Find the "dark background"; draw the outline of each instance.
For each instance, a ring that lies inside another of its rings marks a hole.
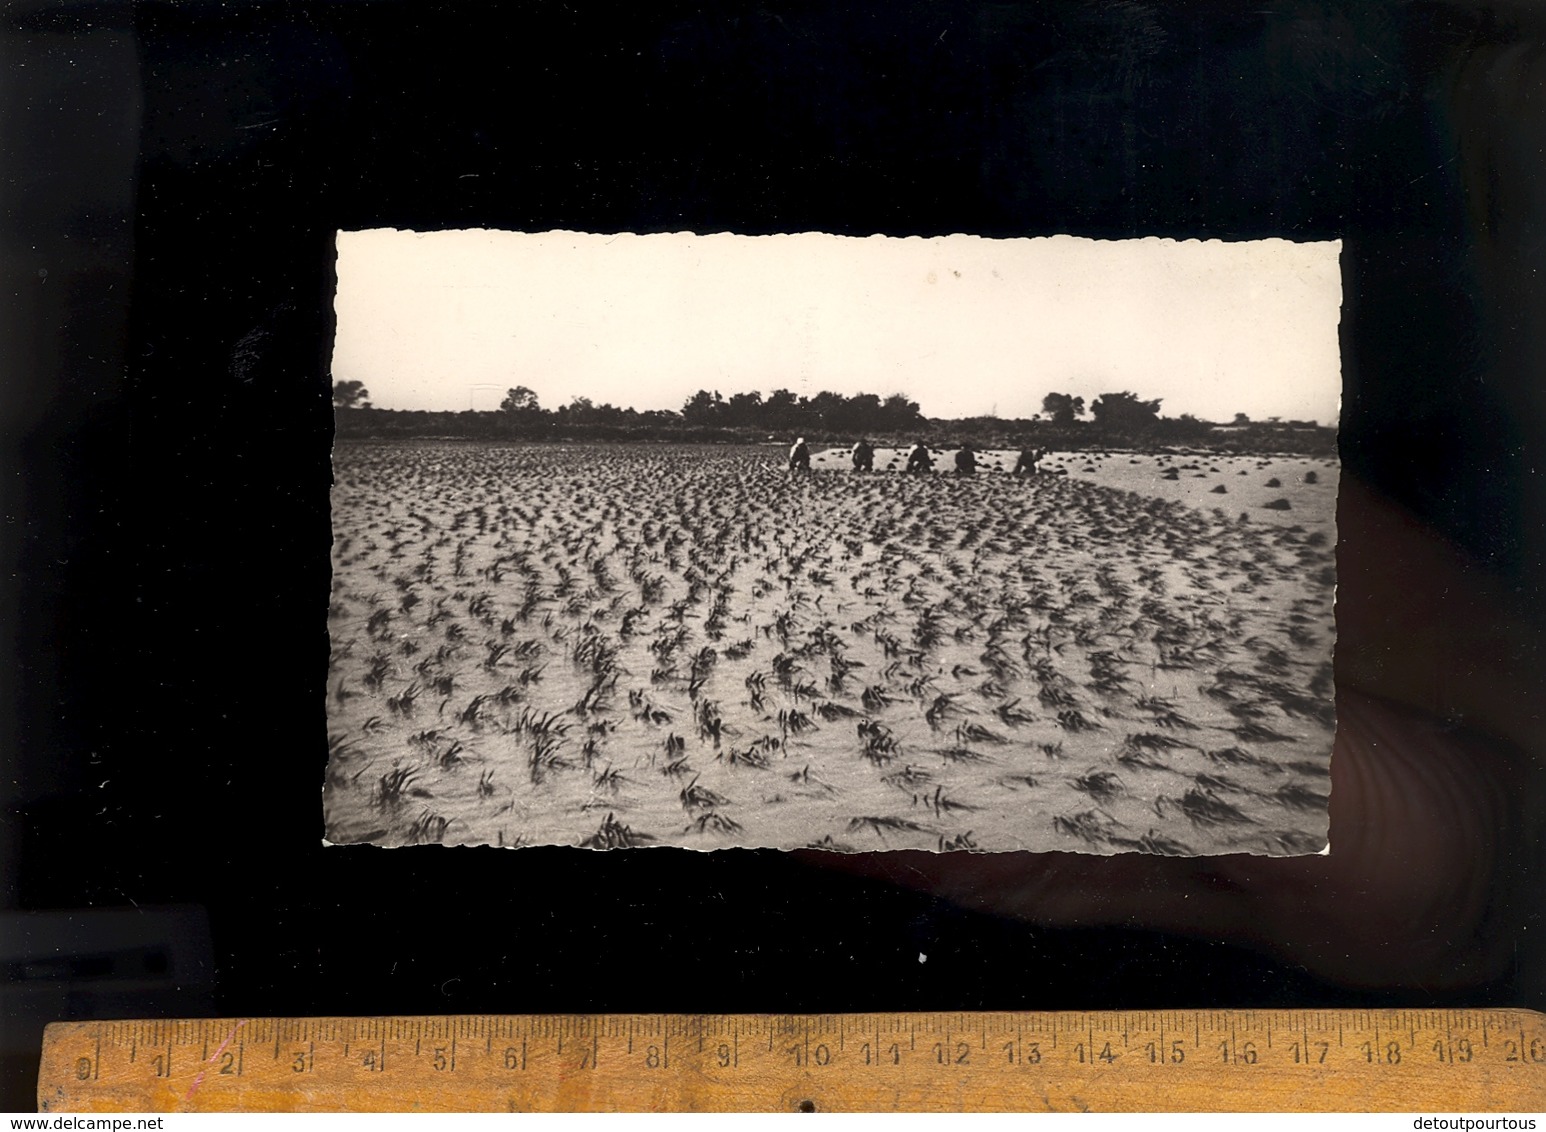
[[[531,3],[20,3],[4,13],[4,544],[12,583],[4,587],[4,924],[24,951],[34,912],[179,907],[208,932],[128,1006],[91,993],[102,964],[59,973],[55,1015],[127,1010],[281,1014],[494,1011],[1038,1008],[1377,1003],[1546,1005],[1540,920],[1516,916],[1517,958],[1499,975],[1463,988],[1332,984],[1235,941],[1121,928],[1056,928],[1005,921],[773,852],[379,851],[321,846],[334,230],[365,227],[1025,235],[1344,239],[1344,465],[1464,549],[1474,570],[1502,586],[1525,624],[1542,593],[1546,502],[1541,486],[1546,237],[1539,142],[1546,134],[1542,20],[1525,5],[1463,3],[901,2]],[[7,1105],[28,1106],[35,1019],[11,997]],[[1535,849],[1521,844],[1501,859],[1516,882]],[[80,946],[119,957],[109,925]]]

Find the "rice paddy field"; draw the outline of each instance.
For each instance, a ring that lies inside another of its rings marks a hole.
[[[873,475],[850,472],[846,451],[816,452],[810,475],[788,475],[782,448],[667,445],[513,445],[410,442],[340,444],[335,450],[325,829],[331,843],[730,847],[1304,854],[1325,847],[1331,744],[1336,463],[1321,458],[1125,452],[1052,454],[1035,477],[1011,477],[1014,453],[979,453],[979,474],[929,474],[903,477],[899,452],[880,448]]]

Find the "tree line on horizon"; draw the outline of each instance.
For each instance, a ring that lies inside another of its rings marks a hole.
[[[496,413],[519,425],[670,427],[673,423],[690,429],[751,430],[775,434],[807,432],[896,434],[940,424],[980,424],[1000,427],[1044,422],[1061,427],[1093,426],[1096,431],[1144,433],[1166,422],[1175,425],[1213,428],[1217,424],[1185,413],[1176,418],[1160,417],[1161,399],[1144,399],[1129,391],[1103,393],[1086,405],[1085,398],[1055,391],[1044,395],[1041,414],[1029,419],[1005,420],[992,415],[953,421],[936,421],[924,416],[919,405],[900,392],[884,397],[868,393],[849,395],[825,391],[807,397],[782,388],[765,395],[754,391],[724,397],[717,391],[700,390],[687,399],[680,411],[627,409],[579,396],[551,411],[542,407],[537,394],[527,386],[510,388],[497,410],[482,410],[481,415]],[[371,408],[368,389],[359,380],[341,380],[334,384],[333,397],[336,408]],[[1255,424],[1245,413],[1236,413],[1229,425],[1244,426]],[[1313,421],[1288,421],[1288,427],[1316,427]]]

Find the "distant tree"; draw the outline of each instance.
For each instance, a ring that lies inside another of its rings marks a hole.
[[[874,428],[881,418],[882,410],[881,398],[873,394],[858,394],[848,399],[849,426],[861,431]]]
[[[1249,425],[1251,421],[1248,415],[1242,412],[1237,412],[1234,416],[1232,423],[1237,426]]]
[[[922,423],[923,418],[920,406],[900,392],[887,397],[881,407],[881,423],[883,428],[891,430],[903,430],[915,428]]]
[[[1176,438],[1200,438],[1211,432],[1214,426],[1211,422],[1201,419],[1190,413],[1186,413],[1173,420],[1164,420],[1165,433]]]
[[[558,410],[565,415],[569,423],[591,423],[597,420],[598,414],[593,402],[588,398],[578,395],[573,397],[570,404]]]
[[[1131,392],[1124,391],[1117,393],[1107,393],[1097,397],[1091,406],[1091,413],[1097,426],[1129,429],[1142,428],[1153,424],[1158,418],[1161,400],[1144,401]]]
[[[843,430],[851,425],[848,401],[843,395],[824,390],[806,401],[805,405],[812,423],[823,428],[833,430]]]
[[[1073,423],[1084,411],[1085,403],[1083,398],[1055,392],[1046,395],[1043,399],[1042,408],[1053,423],[1065,425]]]
[[[722,423],[721,419],[724,408],[723,398],[717,391],[712,393],[700,389],[683,405],[682,417],[688,424],[698,426]]]
[[[340,380],[335,383],[332,394],[334,407],[341,408],[370,407],[368,391],[360,380]]]
[[[537,395],[533,390],[524,386],[518,386],[508,390],[506,395],[500,406],[501,410],[507,413],[534,414],[541,411]]]
[[[726,421],[729,425],[738,426],[760,427],[762,423],[763,400],[761,393],[755,392],[733,394],[726,403],[725,412]]]
[[[800,403],[797,395],[786,389],[778,389],[769,394],[763,405],[762,421],[769,430],[781,431],[796,427],[800,424]]]

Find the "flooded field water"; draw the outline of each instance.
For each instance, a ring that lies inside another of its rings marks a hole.
[[[1324,847],[1331,752],[1335,461],[1294,457],[1064,453],[1043,460],[1044,476],[1012,477],[1013,453],[981,453],[979,475],[902,476],[897,452],[878,450],[874,475],[851,473],[845,452],[817,452],[810,476],[788,476],[778,447],[511,444],[343,443],[334,451],[334,572],[327,705],[331,752],[324,791],[327,838],[334,842],[627,846],[818,846],[837,850],[922,849],[1308,853]]]

